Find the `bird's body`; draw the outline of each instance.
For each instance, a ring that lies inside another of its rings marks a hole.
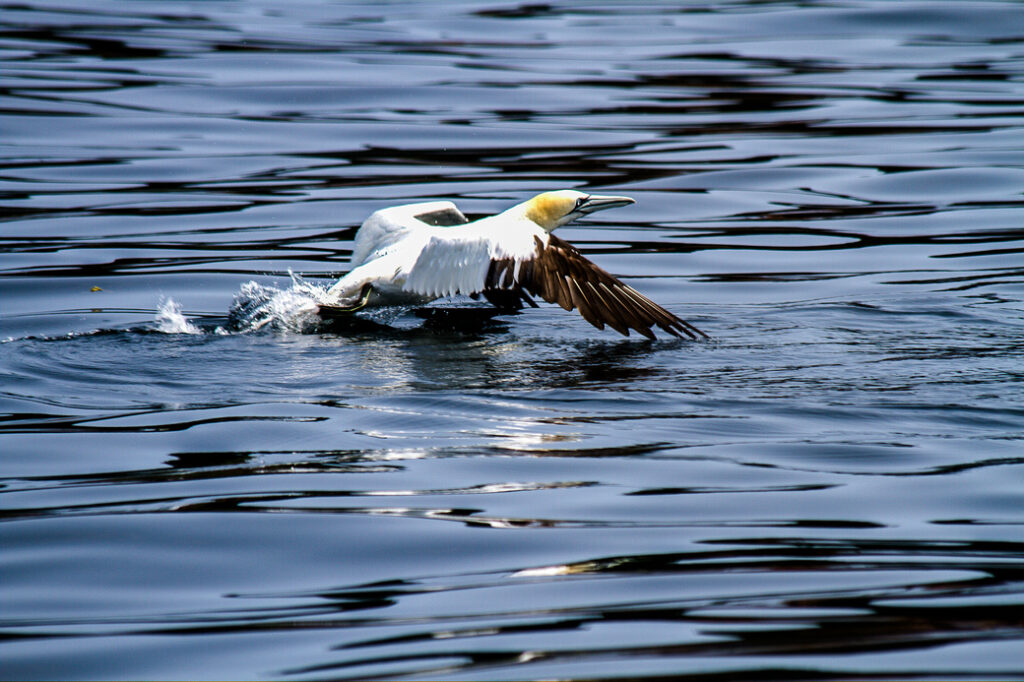
[[[697,338],[706,336],[586,259],[575,247],[551,234],[554,229],[590,212],[634,203],[630,198],[590,195],[570,190],[544,193],[496,215],[469,222],[452,202],[445,201],[410,204],[380,210],[371,215],[357,231],[351,263],[355,267],[331,288],[327,295],[338,304],[320,307],[327,313],[380,305],[420,304],[453,294],[482,295],[500,308],[521,308],[524,302],[535,307],[530,293],[571,311],[574,307],[592,324],[602,330],[606,324],[626,336],[631,328],[652,339],[654,325],[673,335]]]

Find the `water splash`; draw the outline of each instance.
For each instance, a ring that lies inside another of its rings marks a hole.
[[[292,282],[291,286],[285,289],[262,285],[254,281],[245,282],[235,296],[229,311],[230,326],[235,330],[243,332],[252,331],[268,327],[301,333],[314,332],[322,323],[319,313],[319,306],[332,300],[328,295],[326,288],[305,281],[293,273],[289,272]]]
[[[161,301],[155,320],[155,330],[167,334],[201,334],[202,330],[188,320],[181,311],[179,304],[172,299],[168,298]]]

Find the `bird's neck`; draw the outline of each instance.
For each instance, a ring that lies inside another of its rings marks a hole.
[[[538,227],[549,233],[559,226],[556,220],[552,220],[547,207],[532,199],[531,200],[518,204],[495,216],[505,223],[513,223],[520,222],[528,224],[533,228]]]

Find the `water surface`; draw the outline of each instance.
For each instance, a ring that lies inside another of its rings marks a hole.
[[[4,679],[603,679],[1004,678],[1024,675],[1024,13],[1018,2],[888,2],[554,3],[160,2],[29,2],[0,4],[0,146],[0,655]],[[593,260],[712,336],[711,342],[623,338],[552,306],[497,317],[468,298],[370,315],[348,325],[320,325],[295,313],[302,286],[326,286],[347,269],[355,227],[374,209],[406,201],[455,199],[468,215],[492,214],[539,191],[563,187],[630,195],[639,202],[559,230]],[[259,330],[228,317],[233,305],[256,295],[279,303]]]

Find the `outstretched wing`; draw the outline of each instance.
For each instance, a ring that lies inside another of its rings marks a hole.
[[[652,327],[656,326],[676,337],[707,338],[706,334],[663,308],[584,257],[576,247],[552,234],[546,245],[537,239],[535,257],[521,264],[517,273],[512,272],[513,264],[507,261],[496,263],[491,270],[488,284],[501,288],[508,288],[511,281],[549,302],[558,304],[566,310],[578,309],[583,318],[601,330],[606,325],[628,337],[630,328],[651,339],[655,338]]]
[[[403,287],[407,291],[428,296],[471,295],[483,293],[490,301],[518,308],[521,301],[532,302],[528,294],[538,296],[567,310],[577,309],[584,319],[600,330],[606,325],[627,337],[631,328],[651,340],[656,337],[651,327],[657,327],[677,337],[706,338],[705,334],[692,325],[677,317],[590,261],[568,242],[546,233],[517,235],[514,239],[505,234],[499,242],[486,233],[456,228],[451,231],[433,235],[422,249]]]
[[[548,235],[538,226],[534,233],[527,230],[506,230],[481,222],[463,227],[434,228],[425,239],[414,262],[409,269],[403,287],[405,291],[425,296],[442,297],[456,294],[473,295],[492,288],[487,281],[492,262],[499,260],[521,263],[534,258],[536,249],[534,239],[541,240]]]
[[[451,201],[435,201],[402,205],[383,209],[376,211],[362,224],[355,237],[352,256],[350,262],[353,267],[369,262],[386,254],[395,245],[407,238],[411,232],[423,229],[424,226],[446,226],[466,224],[468,220]]]

